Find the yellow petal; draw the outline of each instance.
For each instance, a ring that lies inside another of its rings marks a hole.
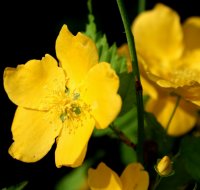
[[[158,77],[151,75],[151,77],[149,72],[148,75],[153,80],[160,86],[166,88],[167,88],[175,93],[180,95],[181,96],[185,99],[192,102],[197,105],[200,106],[200,96],[199,98],[200,90],[200,78],[199,80],[200,71],[193,69],[188,69],[184,67],[183,66],[184,69],[177,70],[171,73],[170,74],[168,79],[163,79],[162,77]]]
[[[119,176],[113,171],[105,164],[102,162],[98,165],[97,169],[92,169],[91,167],[88,171],[88,183],[90,187],[91,190],[122,190],[122,185]]]
[[[145,11],[138,16],[133,23],[132,28],[136,43],[136,48],[141,52],[143,56],[151,57],[152,59],[161,60],[166,60],[170,61],[180,57],[182,53],[183,49],[183,44],[182,42],[183,38],[183,34],[178,14],[169,7],[168,7],[163,4],[159,3],[151,10]]]
[[[177,108],[172,120],[168,129],[168,134],[172,136],[180,136],[185,134],[191,130],[194,126],[197,120],[197,107],[196,107],[192,104],[181,99],[178,107]],[[166,96],[164,97],[158,97],[158,99],[151,99],[147,102],[145,110],[150,112],[154,114],[157,119],[165,129],[175,106],[176,100],[177,97],[170,96]]]
[[[20,65],[16,68],[7,67],[4,72],[4,87],[10,99],[17,105],[28,108],[35,109],[44,110],[48,110],[51,106],[54,100],[50,96],[56,91],[60,91],[60,90],[64,92],[65,88],[65,76],[63,70],[57,66],[57,62],[54,58],[47,54],[42,60],[29,60],[26,64]]]
[[[67,74],[67,77],[71,80],[70,82],[75,84],[76,85],[81,81],[91,67],[98,63],[98,56],[97,49],[93,41],[82,33],[79,33],[75,36],[72,35],[65,24],[63,26],[57,38],[56,43],[56,53],[60,63],[63,68]]]
[[[18,107],[16,111],[12,125],[13,143],[10,147],[9,149],[9,153],[13,158],[26,162],[35,162],[39,160],[45,156],[49,151],[54,143],[56,138],[60,132],[61,128],[61,123],[54,123],[50,120],[48,116],[48,112],[38,111],[31,110],[22,108],[23,107]]]
[[[179,61],[179,68],[183,69],[192,70],[199,71],[200,73],[200,48],[192,51],[187,51],[184,55]]]
[[[192,17],[188,18],[184,23],[183,26],[184,36],[184,40],[186,48],[186,51],[191,51],[197,49],[199,49],[200,47],[200,38],[199,40],[200,32],[200,17]]]
[[[129,44],[125,43],[123,44],[117,49],[117,53],[121,56],[127,57],[126,58],[127,60],[126,65],[127,63],[127,68],[128,72],[132,72],[132,66],[131,59],[129,51],[128,45]]]
[[[182,95],[185,99],[193,103],[198,106],[200,106],[200,96],[199,98],[200,90],[200,83],[193,81],[191,81],[191,85],[189,86],[186,85],[181,88],[178,88],[176,91],[177,93]]]
[[[162,75],[158,76],[148,71],[146,73],[147,76],[151,81],[156,83],[157,84],[152,86],[155,86],[157,91],[161,92],[162,91],[166,93],[167,92],[172,92],[181,96],[185,99],[199,106],[200,106],[200,96],[199,98],[200,90],[200,80],[199,76],[200,74],[200,70],[197,69],[197,65],[195,70],[195,64],[194,66],[190,65],[191,69],[189,69],[183,65],[183,67],[179,69],[175,70],[171,70],[174,71],[167,74],[169,75],[164,77]],[[156,86],[157,85],[164,88],[163,89],[157,87]],[[156,99],[158,98],[155,96],[150,96]]]
[[[153,81],[149,78],[148,73],[151,73],[148,71],[148,67],[146,63],[146,62],[138,52],[138,62],[140,67],[141,81],[144,95],[148,95],[153,98],[157,98],[158,96],[158,91],[159,91],[158,87],[154,81]]]
[[[92,113],[96,121],[96,127],[99,128],[106,128],[116,117],[120,111],[122,102],[120,97],[117,93],[119,86],[119,78],[111,67],[110,64],[104,62],[96,65],[89,71],[87,76],[82,85],[82,93],[84,101],[88,103],[91,107]]]
[[[156,88],[154,83],[147,78],[144,78],[142,75],[141,77],[141,81],[143,89],[143,91],[144,95],[148,95],[153,98],[157,98],[158,96],[158,92],[157,88]]]
[[[143,167],[140,163],[132,163],[128,165],[123,172],[120,178],[121,178],[122,183],[123,187],[123,190],[147,190],[149,185],[149,177],[148,172],[145,171]]]
[[[87,115],[82,115],[82,117],[78,118],[73,118],[63,123],[63,127],[62,131],[57,140],[57,146],[55,154],[56,160],[56,165],[59,169],[62,166],[77,167],[81,165],[84,159],[86,152],[89,139],[93,131],[95,123],[94,119],[91,116]]]
[[[142,56],[141,57],[139,53],[137,55],[139,66],[141,77],[141,79],[143,90],[144,95],[148,95],[152,97],[153,98],[157,98],[158,94],[156,86],[156,84],[149,79],[146,73],[144,64],[147,65],[145,64],[143,59]],[[132,72],[132,68],[131,59],[129,51],[128,46],[127,44],[122,44],[118,49],[118,54],[126,57],[127,59],[127,64],[128,72]]]
[[[200,76],[200,71],[196,69],[187,69],[187,67],[181,70],[177,70],[176,72],[172,73],[170,79],[172,84],[171,87],[176,88],[175,90],[177,94],[179,94],[185,98],[186,100],[190,101],[199,106],[200,106],[200,95],[199,97],[200,91],[200,81],[199,74]]]

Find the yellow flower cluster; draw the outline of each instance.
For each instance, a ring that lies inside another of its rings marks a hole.
[[[6,67],[4,73],[4,88],[9,98],[17,107],[12,125],[13,142],[9,149],[9,154],[14,158],[26,162],[35,162],[43,158],[56,142],[55,163],[58,168],[63,166],[78,167],[83,163],[87,150],[88,142],[95,127],[99,129],[106,129],[121,111],[122,101],[118,93],[119,87],[119,78],[108,62],[100,62],[96,46],[92,40],[80,32],[75,36],[69,31],[67,26],[63,25],[56,40],[56,59],[47,53],[41,60],[33,59],[14,68]],[[149,96],[145,110],[154,114],[169,135],[179,136],[187,133],[195,126],[200,106],[200,17],[192,17],[181,23],[179,16],[175,11],[159,2],[152,10],[145,11],[137,16],[132,25],[132,31],[135,38],[136,48],[144,93]],[[101,162],[96,169],[90,168],[88,172],[88,184],[91,190],[147,190],[149,186],[149,174],[140,163],[132,163],[127,166],[120,177],[105,164]],[[172,163],[169,157],[165,155],[157,164],[155,168],[160,176],[170,176],[173,172]],[[133,71],[127,43],[118,48],[118,53],[127,57],[128,72]],[[177,105],[172,121],[169,119]]]

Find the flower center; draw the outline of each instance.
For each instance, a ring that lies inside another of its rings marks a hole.
[[[69,88],[66,88],[65,92],[63,95],[60,106],[61,106],[61,110],[60,117],[61,121],[64,122],[67,120],[74,120],[80,121],[80,117],[84,115],[85,115],[86,112],[90,112],[90,106],[85,103],[81,98],[80,94],[77,90],[73,90],[72,93]]]

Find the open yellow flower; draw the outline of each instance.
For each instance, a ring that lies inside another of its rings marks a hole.
[[[198,38],[200,34],[200,17],[189,17],[181,26],[179,15],[172,9],[164,5],[159,3],[153,9],[140,14],[133,22],[132,29],[135,37],[137,50],[142,57],[145,70],[150,79],[154,81],[157,85],[170,90],[199,106],[200,104],[200,80],[199,76],[200,72],[200,44]]]
[[[86,36],[79,32],[76,36],[72,35],[65,24],[63,26],[56,40],[56,52],[59,63],[51,56],[47,54],[40,60],[31,60],[24,64],[17,66],[17,68],[6,68],[4,72],[4,87],[11,101],[18,105],[12,125],[13,143],[9,149],[9,153],[15,158],[25,162],[34,162],[39,160],[47,154],[56,140],[57,146],[55,152],[55,161],[57,167],[65,166],[76,167],[82,164],[85,156],[89,139],[93,131],[94,127],[101,129],[106,128],[115,118],[120,111],[121,107],[121,98],[117,93],[119,86],[119,78],[107,62],[98,63],[98,56],[95,44]]]
[[[154,114],[163,127],[166,128],[168,124],[169,119],[173,111],[176,104],[177,96],[173,96],[167,91],[158,85],[153,81],[149,78],[143,67],[142,62],[142,58],[138,53],[138,60],[140,68],[141,79],[143,90],[143,94],[149,96],[149,98],[145,106],[145,110]],[[192,103],[183,99],[181,99],[174,115],[167,131],[168,134],[174,136],[179,136],[184,134],[191,130],[194,126],[196,121],[197,121],[197,113],[198,107],[196,106]],[[132,70],[131,62],[130,57],[128,46],[127,44],[124,44],[118,48],[118,53],[121,55],[125,56],[127,59],[128,72],[131,72]]]
[[[140,163],[132,163],[127,166],[123,172],[120,177],[119,177],[117,173],[116,173],[108,167],[105,163],[101,162],[98,166],[97,169],[92,169],[91,167],[88,171],[88,183],[91,190],[147,190],[149,185],[149,177],[148,172],[145,171],[143,167]]]
[[[177,97],[180,96],[181,100],[168,129],[168,134],[175,136],[183,135],[189,131],[194,127],[197,120],[197,111],[200,105],[200,43],[199,39],[200,31],[200,17],[189,17],[182,25],[179,16],[175,11],[161,3],[159,3],[151,10],[145,11],[136,17],[132,25],[132,31],[135,37],[136,47],[142,77],[141,77],[144,93],[149,95],[150,99],[147,103],[146,110],[155,114],[155,115],[164,128],[166,128],[171,114],[175,106]],[[124,47],[119,52],[122,54]]]

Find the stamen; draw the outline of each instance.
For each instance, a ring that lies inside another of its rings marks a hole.
[[[77,115],[81,114],[81,110],[80,107],[76,106],[77,107],[72,107],[73,112]]]
[[[48,98],[52,98],[53,100],[52,106],[51,110],[48,115],[49,120],[51,121],[59,119],[59,122],[62,122],[62,126],[63,128],[67,128],[70,133],[71,133],[75,132],[78,127],[82,127],[84,122],[84,118],[89,117],[91,110],[90,105],[86,104],[81,98],[81,93],[77,90],[79,89],[74,89],[68,88],[68,85],[66,85],[64,91],[54,90]]]
[[[67,118],[67,113],[65,112],[63,112],[60,116],[61,121],[64,122]]]
[[[80,94],[76,92],[73,94],[73,100],[77,100],[80,96]]]

